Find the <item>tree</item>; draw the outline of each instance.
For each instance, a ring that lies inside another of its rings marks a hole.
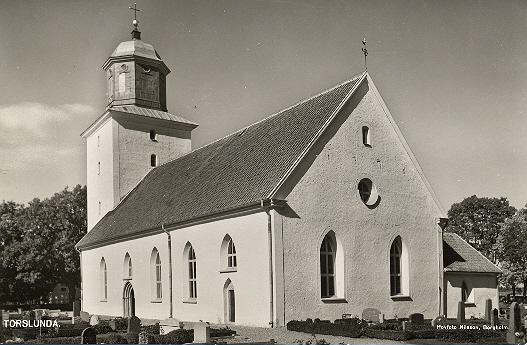
[[[74,246],[86,233],[87,228],[86,215],[86,187],[77,186],[71,190],[67,188],[49,198],[42,200],[35,198],[18,213],[17,225],[21,235],[3,249],[3,260],[14,264],[11,269],[17,273],[13,281],[23,288],[10,294],[9,300],[22,302],[37,301],[43,301],[56,284],[61,283],[68,285],[71,300],[73,299],[76,287],[80,286],[80,257]]]
[[[16,261],[12,257],[6,256],[6,250],[16,243],[21,240],[22,236],[19,226],[19,219],[24,205],[9,201],[10,202],[3,201],[0,205],[0,303],[9,301],[16,291],[24,287],[18,286],[16,278]]]
[[[458,203],[453,204],[448,212],[449,224],[446,231],[454,232],[459,235],[490,260],[496,263],[498,250],[497,243],[498,237],[502,224],[509,218],[515,214],[516,210],[513,206],[510,206],[508,201],[505,197],[497,198],[479,198],[474,195]]]
[[[499,243],[499,260],[506,262],[509,269],[523,284],[523,297],[525,298],[527,294],[526,288],[527,286],[527,204],[525,208],[520,210],[510,219],[509,219],[503,224],[498,243]]]

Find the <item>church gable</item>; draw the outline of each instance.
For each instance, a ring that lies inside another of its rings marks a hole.
[[[440,276],[439,263],[439,227],[436,220],[443,215],[406,144],[401,139],[400,134],[368,75],[362,82],[309,148],[276,190],[274,196],[285,199],[294,216],[283,214],[279,232],[283,234],[285,268],[288,278],[285,282],[287,304],[304,306],[293,310],[286,307],[286,319],[304,319],[310,317],[330,318],[338,313],[352,313],[360,315],[363,309],[376,308],[387,315],[407,315],[417,310],[431,316],[438,312]],[[329,282],[324,282],[327,272],[320,272],[323,241],[330,232],[336,244],[334,290],[328,292]],[[397,279],[390,274],[390,257],[396,255],[405,263]],[[338,255],[343,257],[339,268]],[[339,295],[337,287],[344,284]]]

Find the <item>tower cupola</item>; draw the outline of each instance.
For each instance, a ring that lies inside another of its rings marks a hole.
[[[141,40],[141,33],[138,29],[136,19],[133,20],[134,28],[132,32],[132,40],[120,43],[104,64],[102,68],[106,71],[107,83],[107,107],[111,107],[119,105],[133,105],[167,111],[166,102],[166,76],[171,72],[152,45]]]

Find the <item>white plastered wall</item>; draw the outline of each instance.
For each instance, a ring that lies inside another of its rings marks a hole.
[[[236,324],[269,327],[269,278],[268,217],[265,212],[252,214],[205,223],[171,231],[172,241],[173,281],[173,317],[185,321],[206,321],[218,323],[224,323],[224,307],[223,288],[227,279],[231,280],[235,290],[236,302]],[[83,310],[92,314],[115,316],[123,316],[123,304],[122,300],[124,283],[122,270],[125,253],[130,253],[133,266],[133,277],[131,281],[134,289],[136,304],[136,315],[142,318],[157,319],[169,318],[168,261],[167,235],[163,233],[83,251],[82,256],[83,300]],[[152,303],[150,275],[150,256],[154,246],[158,249],[162,262],[163,299],[160,303]],[[182,257],[186,242],[191,243],[195,251],[197,262],[197,283],[198,297],[195,303],[188,303],[188,275],[186,258]],[[219,261],[221,244],[226,233],[231,236],[236,247],[238,268],[236,272],[219,273],[223,268]],[[108,274],[108,298],[106,302],[100,302],[100,281],[99,266],[102,256],[106,260]]]

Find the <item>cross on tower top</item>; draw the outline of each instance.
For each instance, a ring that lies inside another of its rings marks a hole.
[[[132,32],[132,38],[136,39],[140,39],[140,30],[139,32],[138,27],[137,12],[143,11],[142,10],[137,8],[137,3],[134,3],[133,7],[131,6],[128,8],[134,12],[134,18],[132,22],[134,28]]]
[[[367,70],[367,58],[368,54],[367,45],[366,37],[364,37],[362,41],[363,46],[362,51],[364,55],[364,69]]]

